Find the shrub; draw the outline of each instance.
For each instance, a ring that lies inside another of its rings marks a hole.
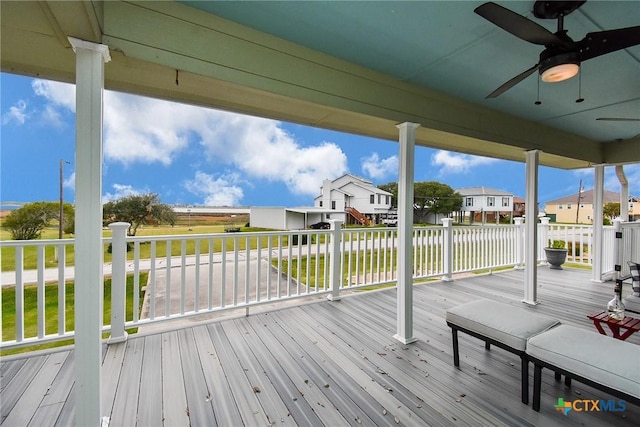
[[[563,240],[553,240],[553,241],[549,239],[548,244],[548,248],[555,249],[565,249],[565,243],[567,243]]]

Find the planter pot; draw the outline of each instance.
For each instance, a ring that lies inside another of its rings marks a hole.
[[[562,269],[561,265],[566,261],[567,253],[567,249],[544,248],[546,256],[547,261],[550,266],[550,269],[556,269],[560,270]]]

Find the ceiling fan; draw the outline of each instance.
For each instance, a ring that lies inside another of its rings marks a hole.
[[[544,82],[558,82],[571,78],[578,73],[581,62],[612,52],[640,44],[640,26],[589,33],[581,40],[576,42],[571,39],[564,28],[564,17],[577,9],[584,4],[586,0],[580,1],[535,1],[533,8],[533,13],[536,18],[545,19],[557,19],[557,31],[553,33],[529,19],[497,4],[492,2],[485,3],[475,9],[476,13],[506,31],[528,42],[545,46],[544,50],[540,53],[538,63],[505,83],[489,94],[486,98],[495,98],[520,82],[537,70]]]

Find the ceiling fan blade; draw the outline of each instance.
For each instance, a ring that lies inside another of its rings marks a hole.
[[[545,28],[523,16],[492,2],[488,2],[477,7],[474,12],[506,31],[528,42],[544,46],[565,44],[565,42]]]
[[[640,44],[640,26],[590,33],[587,34],[584,39],[577,43],[580,53],[580,58],[582,61]]]
[[[636,122],[636,121],[640,122],[640,118],[622,118],[614,117],[610,118],[604,117],[600,117],[602,118],[596,118],[596,120],[601,121],[625,121]]]
[[[539,66],[539,64],[534,65],[534,66],[513,78],[508,81],[489,94],[485,99],[494,98],[500,95],[523,80],[537,70]]]

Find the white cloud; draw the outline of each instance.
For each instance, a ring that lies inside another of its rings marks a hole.
[[[63,180],[63,187],[68,188],[75,190],[75,172],[73,172],[69,177]]]
[[[216,164],[236,168],[249,178],[264,179],[275,182],[283,182],[292,193],[304,195],[317,195],[322,180],[335,178],[347,172],[347,159],[345,153],[334,143],[326,141],[314,146],[303,147],[281,127],[281,122],[248,116],[114,92],[105,92],[104,133],[104,150],[105,160],[128,165],[139,163],[159,163],[168,165],[194,141],[200,143],[211,166]],[[75,94],[73,86],[47,81],[36,80],[33,85],[35,93],[44,97],[56,108],[74,109]]]
[[[72,112],[75,112],[75,85],[71,84],[44,80],[34,80],[32,83],[32,88],[35,94],[44,98],[55,106],[64,108]]]
[[[27,118],[27,111],[26,113],[27,106],[26,102],[20,99],[16,104],[10,107],[8,112],[3,115],[2,120],[2,125],[14,122],[20,125],[24,124]]]
[[[115,183],[112,187],[113,187],[114,191],[113,193],[105,193],[102,198],[103,202],[104,203],[124,197],[134,195],[144,194],[150,191],[146,190],[137,189],[130,185],[123,184],[119,184]]]
[[[398,170],[398,157],[394,155],[383,159],[380,158],[378,154],[374,152],[368,157],[361,159],[362,171],[368,176],[374,179],[379,179],[390,175],[397,176]]]
[[[474,167],[493,163],[497,161],[496,159],[472,155],[449,152],[450,151],[438,150],[432,157],[431,164],[440,168],[440,174],[442,175],[448,173],[467,173]]]
[[[243,189],[238,184],[240,180],[237,174],[229,174],[215,178],[211,175],[197,171],[193,180],[186,181],[184,184],[185,189],[194,194],[203,197],[203,204],[207,206],[235,206],[239,204],[244,195]]]

